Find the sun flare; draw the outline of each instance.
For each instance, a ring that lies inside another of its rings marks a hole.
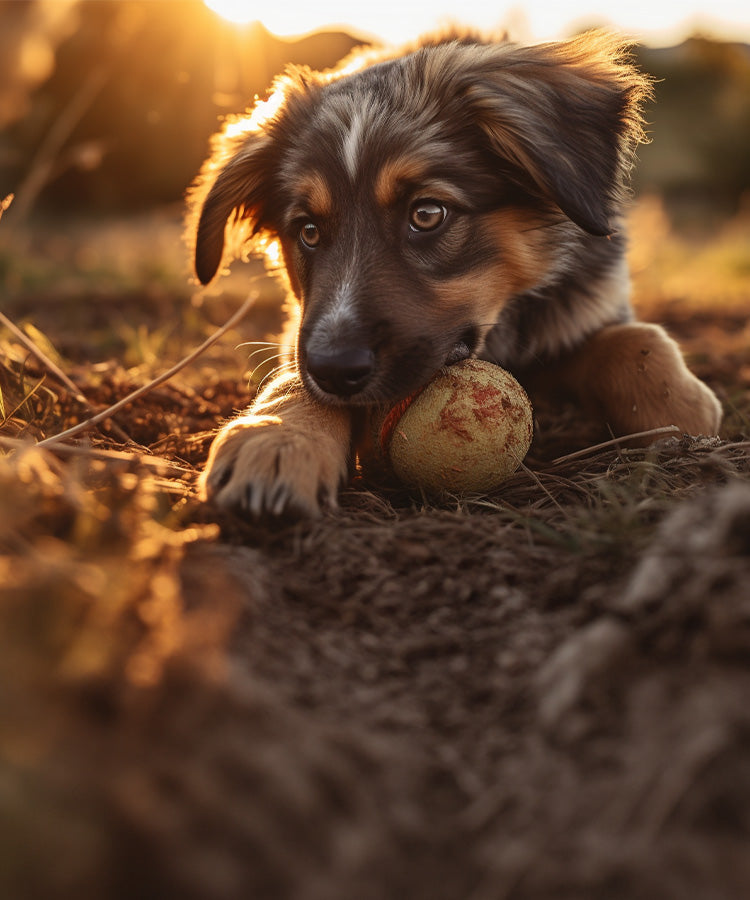
[[[287,0],[283,3],[274,5],[254,3],[247,0],[204,0],[205,5],[226,21],[242,26],[258,22],[275,35],[288,38],[300,36],[327,27],[338,25],[342,27],[356,28],[357,12],[352,10],[348,0],[328,0],[321,6],[311,6],[301,0]]]
[[[255,5],[247,2],[247,0],[204,0],[204,4],[223,18],[238,24],[246,24],[256,20],[259,18],[255,11]]]
[[[365,36],[370,35],[395,43],[409,40],[448,23],[456,23],[491,31],[508,30],[514,38],[525,40],[543,40],[564,37],[583,27],[604,24],[633,38],[659,44],[673,43],[696,31],[737,40],[750,40],[750,17],[737,0],[684,0],[679,4],[655,4],[649,0],[635,0],[626,6],[619,0],[562,0],[553,6],[546,0],[525,0],[522,6],[513,2],[490,4],[483,0],[417,0],[405,5],[401,0],[383,0],[379,3],[355,5],[349,0],[325,0],[313,5],[307,0],[286,0],[282,3],[263,4],[247,0],[204,0],[205,5],[227,21],[243,26],[257,21],[275,35],[286,38],[296,37],[323,29],[343,29]]]

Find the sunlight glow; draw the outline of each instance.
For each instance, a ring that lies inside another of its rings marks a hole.
[[[271,269],[274,269],[281,265],[282,261],[282,255],[280,242],[274,239],[268,241],[264,249],[266,259],[268,264]]]
[[[254,4],[249,3],[244,0],[204,0],[205,5],[221,16],[229,21],[239,24],[246,24],[259,19]]]
[[[256,132],[274,115],[283,104],[285,95],[283,89],[279,88],[271,93],[267,100],[261,101],[256,97],[255,104],[248,115],[230,116],[225,120],[224,129],[225,136],[232,138],[240,136],[249,132]]]
[[[611,27],[633,38],[655,44],[675,43],[696,31],[731,40],[750,40],[750,8],[745,0],[684,0],[679,4],[661,4],[648,0],[632,0],[627,5],[618,0],[559,0],[554,4],[547,0],[511,0],[497,5],[481,0],[416,0],[406,4],[401,0],[384,0],[376,4],[352,4],[350,0],[322,0],[315,4],[293,0],[261,6],[248,0],[204,0],[207,6],[227,20],[242,24],[258,21],[271,32],[282,37],[299,36],[313,31],[341,29],[395,43],[412,40],[422,34],[450,24],[459,24],[491,31],[507,29],[511,37],[523,40],[543,40],[563,37],[579,29],[596,25]]]
[[[251,130],[258,130],[269,120],[274,116],[284,103],[285,93],[280,87],[270,94],[267,100],[261,101],[257,101],[246,124]]]

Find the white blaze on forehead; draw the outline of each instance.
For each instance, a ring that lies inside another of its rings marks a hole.
[[[361,153],[364,142],[367,113],[366,109],[359,109],[354,112],[347,131],[343,135],[342,157],[348,174],[352,182],[356,181]]]
[[[377,104],[373,102],[371,98],[359,98],[359,103],[352,98],[351,110],[346,123],[342,123],[341,154],[348,175],[352,182],[356,182],[364,148],[366,142],[379,120]]]

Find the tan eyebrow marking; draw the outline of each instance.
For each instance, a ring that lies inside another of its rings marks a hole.
[[[404,182],[418,182],[422,180],[426,173],[425,167],[422,161],[410,156],[400,156],[385,162],[378,173],[375,185],[375,199],[380,206],[386,208],[392,206],[400,196],[401,186]]]
[[[295,207],[304,207],[304,212],[312,216],[324,217],[331,214],[333,207],[332,195],[325,179],[319,172],[309,172],[292,181],[291,187],[296,202]]]
[[[453,183],[430,174],[430,164],[428,160],[404,155],[388,161],[381,168],[376,179],[374,191],[376,200],[381,207],[387,208],[395,204],[401,195],[405,184],[419,185],[419,192],[422,197],[433,197],[438,200],[452,200],[458,203],[467,203],[467,198],[463,191]]]

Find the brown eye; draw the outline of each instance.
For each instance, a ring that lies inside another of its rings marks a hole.
[[[315,249],[318,245],[320,241],[320,233],[318,228],[313,222],[307,222],[301,227],[299,235],[300,239],[305,246],[310,249]]]
[[[446,208],[437,202],[430,200],[421,200],[414,203],[410,210],[409,217],[410,228],[415,231],[425,232],[434,230],[440,226],[445,220],[447,213]]]

